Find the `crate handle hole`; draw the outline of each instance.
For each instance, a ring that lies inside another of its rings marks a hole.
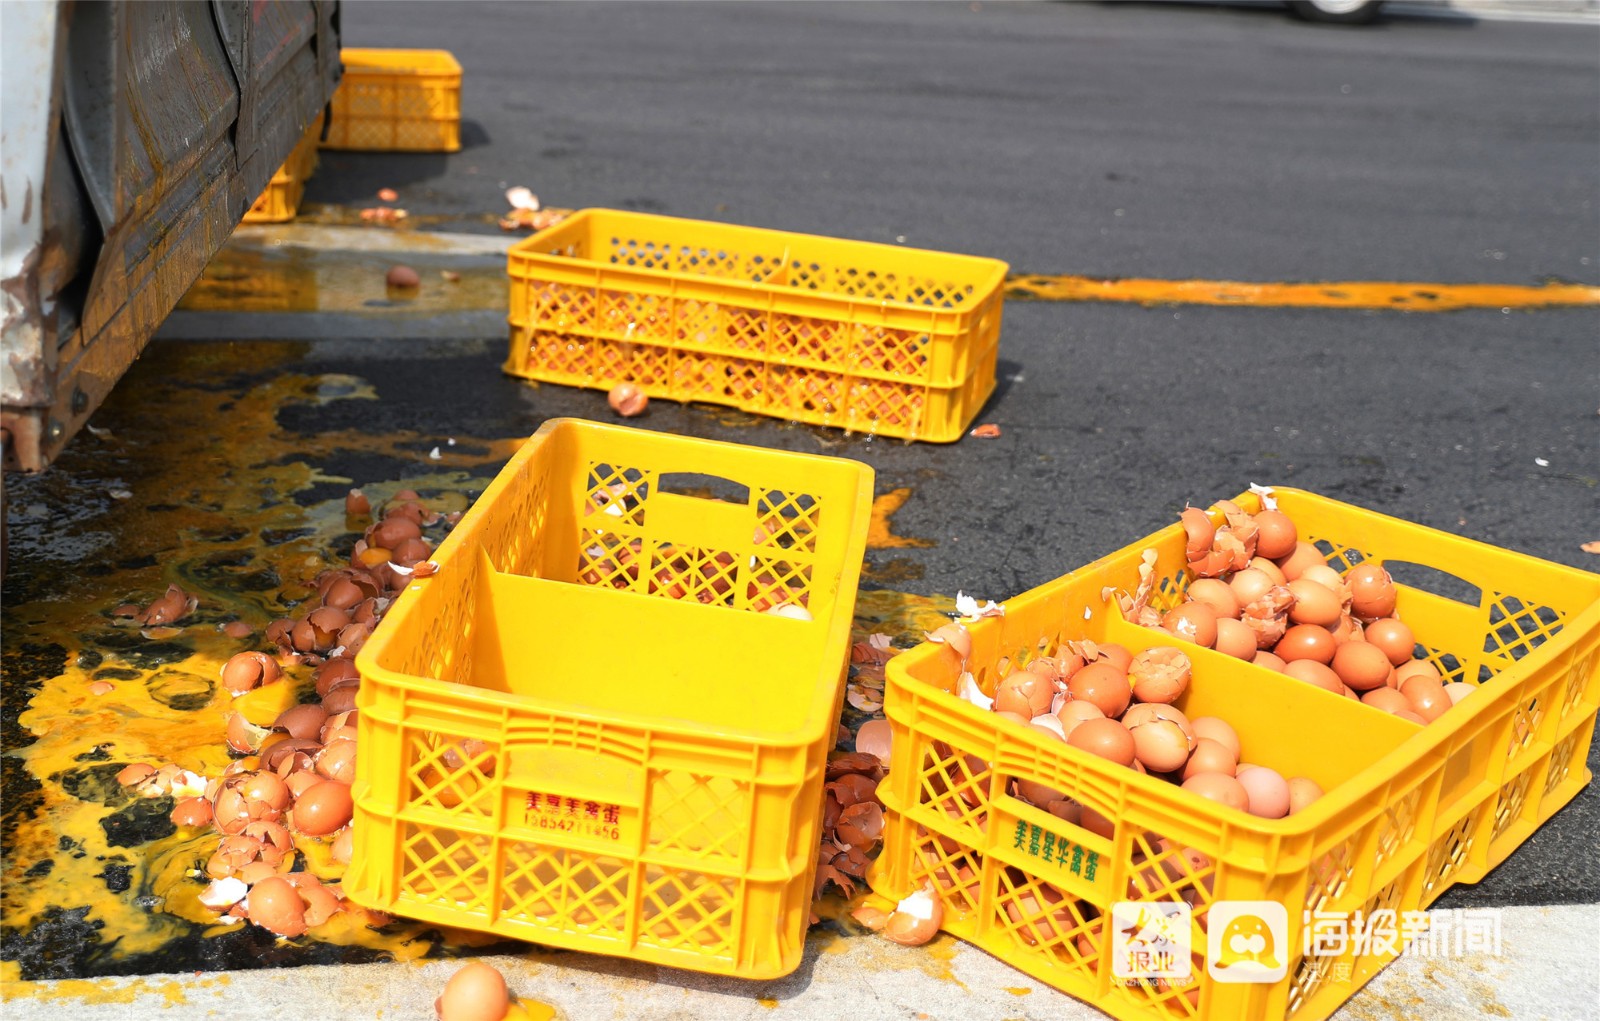
[[[657,492],[729,503],[742,506],[749,506],[749,487],[727,478],[703,473],[682,472],[678,473],[663,473],[658,477]]]
[[[1483,595],[1481,588],[1457,576],[1436,568],[1421,564],[1404,561],[1384,560],[1382,565],[1396,583],[1474,607],[1481,606]]]

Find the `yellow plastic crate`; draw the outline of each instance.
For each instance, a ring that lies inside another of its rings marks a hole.
[[[440,50],[371,49],[341,49],[344,75],[331,100],[330,127],[322,148],[373,151],[459,152],[460,96],[462,68],[451,53]]]
[[[602,389],[631,381],[651,396],[728,405],[753,413],[894,437],[941,442],[957,440],[993,390],[1006,264],[996,260],[676,218],[588,209],[514,245],[509,254],[511,348],[505,372],[529,379]]]
[[[787,974],[801,959],[812,893],[825,763],[841,708],[851,620],[871,504],[872,470],[857,462],[691,439],[573,420],[552,420],[524,444],[436,553],[437,574],[411,583],[358,656],[361,754],[354,786],[354,856],[343,889],[359,903],[423,921],[695,970],[764,978]],[[810,621],[761,612],[775,602],[807,607]]]
[[[1158,608],[1175,605],[1186,585],[1184,532],[1177,525],[1005,603],[1005,615],[973,624],[971,671],[991,695],[1005,659],[1012,669],[1068,639],[1086,637],[1141,648],[1178,645],[1192,658],[1194,677],[1177,706],[1190,716],[1217,715],[1231,721],[1242,740],[1242,759],[1318,780],[1328,794],[1301,813],[1273,821],[1231,810],[998,718],[953,695],[958,667],[942,646],[924,645],[889,662],[885,703],[893,734],[893,762],[879,792],[888,813],[885,849],[868,878],[877,892],[898,899],[932,878],[943,890],[946,929],[1043,981],[1123,1019],[1324,1019],[1399,953],[1401,946],[1305,941],[1306,914],[1422,910],[1453,884],[1478,880],[1588,783],[1587,756],[1600,697],[1600,577],[1296,491],[1276,490],[1280,505],[1338,569],[1364,559],[1381,561],[1399,583],[1398,611],[1447,680],[1464,680],[1481,688],[1426,728],[1276,673],[1126,622],[1101,593],[1106,586],[1133,591],[1143,550],[1157,550]],[[1191,893],[1194,985],[1175,987],[1114,977],[1104,942],[1115,901],[1171,902],[1182,888],[1172,875],[1203,881]],[[1276,983],[1228,984],[1207,977],[1206,912],[1220,901],[1266,900],[1286,906],[1285,976]],[[1044,784],[1115,821],[1110,841],[1005,794],[1010,777]],[[1156,843],[1159,836],[1204,854],[1211,863],[1185,877]],[[1453,576],[1461,592],[1441,596],[1435,571]],[[1247,493],[1235,501],[1252,512],[1259,501]]]
[[[319,115],[282,165],[274,174],[268,185],[242,218],[242,223],[289,222],[296,216],[308,179],[316,168],[318,139],[323,118]]]

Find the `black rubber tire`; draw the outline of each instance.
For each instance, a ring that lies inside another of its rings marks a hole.
[[[1349,25],[1367,25],[1376,21],[1381,11],[1383,0],[1370,0],[1351,10],[1345,11],[1330,11],[1323,8],[1314,0],[1288,0],[1287,5],[1296,16],[1308,22]]]

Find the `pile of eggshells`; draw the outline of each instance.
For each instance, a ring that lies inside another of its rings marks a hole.
[[[339,889],[298,868],[297,851],[311,841],[327,844],[327,855],[342,865],[351,861],[352,784],[357,754],[356,695],[361,681],[353,659],[393,600],[412,577],[432,573],[431,548],[421,529],[440,520],[412,491],[400,491],[357,541],[348,566],[322,573],[315,581],[316,598],[304,614],[275,621],[265,630],[278,655],[246,650],[231,657],[220,670],[222,683],[235,699],[224,728],[227,747],[237,757],[217,778],[205,779],[170,765],[130,764],[119,773],[118,781],[144,796],[174,796],[171,821],[180,828],[211,827],[221,839],[202,869],[211,882],[199,898],[202,904],[229,917],[247,920],[289,938],[323,923],[346,906]],[[284,665],[311,665],[315,700],[295,703],[298,687],[285,680]],[[370,505],[358,489],[346,501],[347,515],[358,519],[371,514]]]
[[[1004,719],[1125,767],[1170,781],[1201,797],[1265,818],[1280,818],[1304,808],[1323,795],[1322,787],[1308,777],[1286,778],[1269,767],[1241,761],[1242,746],[1234,727],[1219,717],[1189,718],[1173,704],[1186,691],[1192,676],[1191,660],[1181,650],[1159,646],[1135,653],[1118,644],[1067,640],[1055,656],[1039,656],[1000,679],[990,700],[966,670],[972,640],[963,625],[953,622],[928,635],[962,660],[958,695]],[[1016,779],[1013,796],[1109,839],[1113,834],[1113,820],[1043,784]]]
[[[1218,502],[1226,523],[1217,527],[1205,512],[1191,507],[1182,512],[1188,567],[1193,577],[1182,602],[1163,614],[1144,606],[1130,605],[1135,622],[1362,702],[1417,724],[1431,724],[1476,688],[1463,682],[1445,683],[1431,660],[1415,658],[1416,638],[1396,612],[1397,586],[1379,563],[1361,562],[1342,574],[1329,566],[1315,546],[1300,539],[1295,522],[1273,506],[1251,515],[1230,501]]]

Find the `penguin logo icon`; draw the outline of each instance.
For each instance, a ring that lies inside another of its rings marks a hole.
[[[1287,912],[1281,903],[1261,901],[1222,901],[1212,906],[1208,932],[1207,972],[1216,981],[1234,983],[1267,983],[1279,981],[1286,972],[1285,962],[1279,957],[1287,936]]]

